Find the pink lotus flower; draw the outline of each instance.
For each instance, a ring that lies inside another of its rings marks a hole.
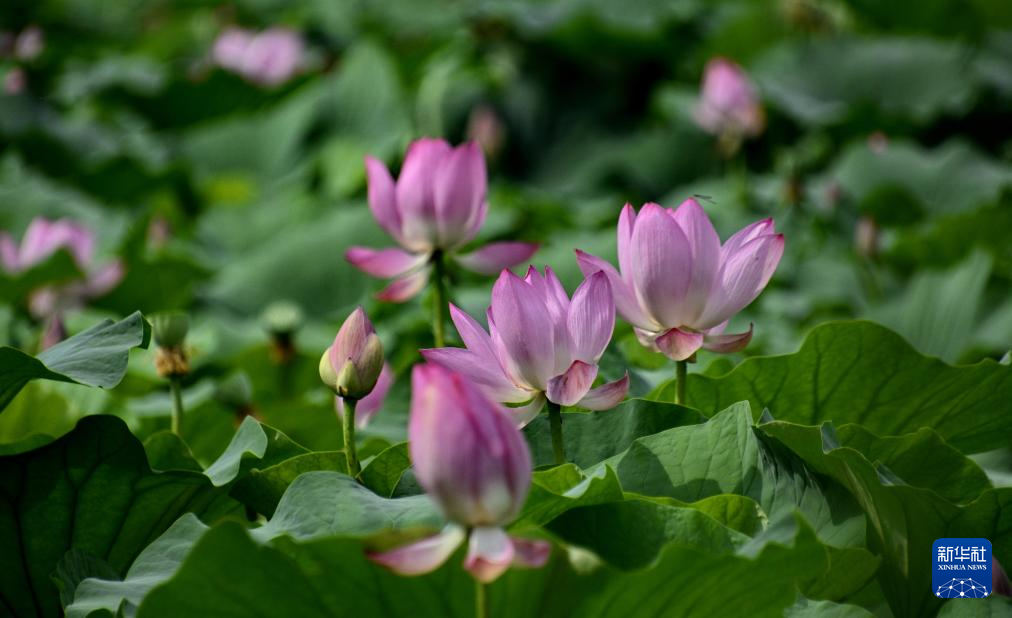
[[[409,148],[396,184],[386,167],[373,157],[366,157],[369,205],[378,223],[403,249],[376,249],[353,247],[347,251],[346,258],[356,268],[374,277],[395,279],[390,285],[378,294],[379,299],[394,302],[403,302],[415,296],[425,287],[432,269],[431,260],[436,252],[451,254],[473,239],[484,221],[488,205],[486,201],[487,186],[485,160],[478,143],[470,142],[453,149],[445,140],[425,138],[415,141]],[[466,255],[455,255],[456,261],[465,268],[483,274],[493,274],[527,260],[537,249],[537,245],[521,242],[495,242]]]
[[[743,136],[755,136],[763,131],[765,124],[765,117],[758,95],[746,75],[738,65],[729,59],[717,57],[709,61],[705,69],[700,98],[696,110],[696,119],[699,126],[709,133],[739,138]]]
[[[517,517],[523,505],[531,483],[532,462],[526,442],[503,408],[489,400],[479,389],[462,376],[437,365],[424,364],[414,367],[412,378],[412,397],[409,427],[409,449],[418,481],[451,522],[441,533],[387,552],[371,554],[370,559],[403,575],[419,575],[439,568],[466,539],[469,547],[463,566],[478,580],[487,583],[497,578],[511,566],[540,567],[547,561],[551,546],[546,542],[512,537],[502,529]]]
[[[79,269],[85,274],[85,279],[58,286],[47,286],[33,291],[29,299],[29,310],[34,318],[47,321],[41,347],[46,348],[58,342],[65,336],[62,320],[63,311],[80,307],[90,299],[100,297],[113,289],[123,277],[123,265],[118,260],[100,267],[93,266],[95,239],[91,231],[81,225],[66,219],[52,221],[39,217],[33,220],[25,231],[20,246],[5,232],[0,232],[0,265],[7,274],[15,275],[25,271],[43,262],[59,250],[64,249],[70,253]]]
[[[586,277],[602,271],[609,280],[618,312],[632,325],[643,346],[662,352],[674,360],[687,360],[700,348],[727,354],[744,348],[752,337],[752,327],[745,333],[723,334],[728,320],[752,302],[768,283],[783,253],[784,236],[775,232],[772,219],[765,219],[742,229],[723,244],[701,206],[694,199],[687,199],[676,211],[648,202],[638,215],[628,203],[622,211],[618,225],[618,255],[621,274],[609,262],[577,250],[577,260]]]
[[[256,34],[242,28],[230,27],[220,33],[212,49],[212,58],[215,63],[222,67],[238,74],[248,81],[262,86],[273,87],[288,81],[297,73],[303,57],[304,45],[299,34],[286,28],[274,27]]]
[[[624,398],[628,389],[628,377],[591,389],[598,372],[598,362],[612,336],[615,310],[609,281],[604,274],[587,277],[570,300],[554,272],[546,267],[543,276],[532,266],[524,279],[507,270],[503,271],[493,288],[491,305],[487,313],[490,335],[472,318],[451,304],[451,317],[467,348],[442,348],[421,350],[424,357],[469,377],[497,402],[529,404],[509,409],[518,425],[523,426],[537,415],[547,400],[563,406],[575,405],[594,410],[611,409]]]
[[[376,383],[371,392],[358,401],[356,408],[355,425],[360,429],[366,427],[377,412],[381,410],[386,397],[393,382],[394,375],[388,364],[384,363]],[[335,408],[338,415],[343,419],[345,409],[343,397],[335,396]]]

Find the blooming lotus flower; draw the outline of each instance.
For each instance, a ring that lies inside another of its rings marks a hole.
[[[547,400],[563,406],[577,405],[594,410],[610,409],[622,401],[628,389],[628,377],[591,389],[598,372],[598,362],[612,336],[615,312],[609,281],[604,274],[588,277],[577,289],[570,300],[554,272],[546,267],[543,276],[532,266],[524,279],[504,269],[493,288],[491,305],[487,313],[490,335],[472,318],[451,304],[451,317],[467,348],[422,349],[423,357],[469,377],[497,402],[530,404],[510,409],[518,425],[523,426],[537,415]]]
[[[736,63],[725,58],[718,58],[711,59],[705,68],[700,99],[697,105],[695,116],[699,126],[709,133],[739,139],[744,136],[755,136],[763,131],[765,124],[765,117],[758,95],[746,75]]]
[[[431,263],[434,253],[452,254],[475,237],[485,218],[488,205],[486,201],[487,186],[485,160],[479,145],[472,141],[453,149],[445,140],[425,138],[415,141],[409,148],[396,184],[386,167],[373,157],[366,157],[369,205],[378,223],[402,248],[374,249],[354,246],[346,252],[346,259],[359,270],[376,277],[395,279],[390,285],[378,294],[379,299],[394,302],[403,302],[417,295],[425,286],[432,268]],[[520,242],[495,242],[466,255],[453,256],[462,267],[483,274],[492,274],[527,260],[537,249],[537,245]]]
[[[766,219],[748,226],[730,237],[723,245],[705,212],[695,199],[687,199],[676,211],[648,202],[638,215],[628,203],[622,211],[618,225],[618,257],[621,273],[605,260],[577,250],[577,260],[586,277],[602,271],[608,277],[618,312],[632,325],[642,344],[675,360],[687,360],[700,348],[727,354],[744,348],[752,337],[752,327],[745,333],[723,334],[728,320],[753,301],[768,283],[783,253],[784,236],[775,232],[772,219]]]
[[[412,376],[412,396],[409,427],[409,448],[417,480],[451,523],[439,534],[387,552],[371,554],[371,559],[403,575],[419,575],[439,568],[466,539],[468,546],[464,566],[477,580],[487,583],[497,578],[511,566],[541,567],[546,561],[551,548],[547,542],[512,537],[502,529],[518,516],[530,488],[532,467],[531,457],[525,440],[503,408],[491,401],[465,377],[432,363],[415,366]]]
[[[84,273],[86,279],[57,286],[49,286],[33,291],[29,299],[29,311],[37,319],[48,319],[47,330],[43,338],[43,347],[47,347],[63,338],[62,313],[67,310],[77,308],[89,300],[104,295],[117,285],[124,275],[122,262],[115,261],[97,268],[94,264],[95,236],[89,229],[75,222],[65,219],[53,221],[38,216],[29,224],[19,246],[7,232],[0,232],[0,265],[6,273],[13,275],[23,272],[43,262],[59,250],[64,249],[70,253],[79,269]]]
[[[366,427],[374,415],[381,409],[389,390],[393,383],[393,373],[388,364],[384,363],[377,381],[372,391],[357,402],[355,424],[360,429]],[[343,418],[345,408],[343,398],[335,395],[335,406],[337,414]]]
[[[299,34],[286,28],[274,27],[256,34],[242,28],[230,27],[220,33],[213,46],[211,54],[213,61],[220,66],[238,74],[250,82],[267,87],[277,86],[289,80],[297,73],[302,60],[304,45]]]
[[[319,368],[321,380],[340,397],[361,400],[372,392],[378,381],[384,364],[382,345],[370,321],[362,308],[358,307],[343,323],[332,344],[324,353],[321,359]]]

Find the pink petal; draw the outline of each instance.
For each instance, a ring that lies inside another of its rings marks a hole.
[[[383,301],[399,303],[404,302],[412,298],[421,292],[427,284],[429,275],[429,268],[424,268],[414,273],[406,275],[395,280],[383,290],[376,294],[376,298]]]
[[[717,278],[721,262],[721,247],[719,237],[706,213],[696,200],[690,198],[681,204],[673,216],[687,238],[691,251],[692,272],[684,303],[686,308],[683,323],[692,324],[704,311],[708,298]]]
[[[500,362],[511,375],[521,378],[528,384],[537,389],[544,389],[549,378],[554,375],[555,355],[553,337],[547,335],[553,332],[553,324],[544,300],[534,288],[509,271],[503,271],[493,287],[491,305],[495,318],[490,326]]]
[[[452,150],[448,143],[440,139],[423,138],[413,142],[409,148],[396,185],[396,204],[401,217],[403,238],[407,248],[415,250],[436,246],[439,238],[435,206],[434,187],[437,172]]]
[[[378,379],[372,391],[357,403],[355,420],[356,426],[360,428],[366,427],[372,418],[382,407],[393,381],[394,375],[388,364],[384,363]],[[344,410],[343,398],[335,396],[335,406],[337,414],[343,418]]]
[[[505,268],[510,268],[529,260],[538,249],[538,245],[533,243],[505,241],[490,243],[468,254],[455,256],[456,261],[469,270],[486,275],[497,275]]]
[[[504,373],[497,359],[484,357],[466,349],[458,348],[436,348],[420,350],[421,354],[426,360],[440,365],[468,377],[492,399],[502,403],[519,403],[527,401],[530,397],[530,393],[515,386]]]
[[[721,269],[719,288],[713,295],[697,325],[704,329],[727,320],[753,301],[766,286],[782,256],[784,248],[784,239],[782,234],[761,236],[743,245],[734,253],[726,257]]]
[[[603,353],[611,338],[615,320],[615,310],[611,287],[604,272],[599,271],[586,279],[575,291],[567,316],[568,331],[572,342],[571,351],[572,357],[590,363],[596,363]]]
[[[751,323],[749,329],[746,333],[730,334],[706,334],[704,337],[703,348],[716,353],[731,353],[739,351],[745,348],[751,340],[753,333],[753,326]]]
[[[78,224],[68,220],[51,221],[38,217],[31,222],[25,233],[20,247],[19,262],[21,268],[25,269],[40,263],[61,248],[69,251],[80,269],[85,270],[91,262],[94,250],[94,236],[89,230]]]
[[[517,537],[510,537],[514,547],[514,558],[511,566],[526,568],[540,568],[546,564],[551,552],[551,544],[545,540],[537,539],[529,539]]]
[[[636,220],[636,213],[631,204],[627,203],[623,208],[620,214],[617,230],[617,248],[619,267],[622,277],[628,279],[633,271],[631,249],[633,232]]]
[[[524,282],[531,286],[545,305],[548,311],[551,323],[551,334],[554,350],[553,374],[565,371],[569,366],[573,359],[570,353],[571,342],[567,325],[567,317],[570,305],[570,301],[561,283],[550,267],[545,266],[545,274],[541,275],[534,266],[530,266]]]
[[[365,160],[368,184],[368,200],[370,209],[378,224],[395,240],[402,242],[401,228],[402,224],[397,205],[394,182],[386,166],[380,161],[368,155]]]
[[[487,190],[486,168],[483,154],[479,145],[475,142],[469,142],[458,147],[445,156],[435,173],[433,192],[437,225],[441,248],[454,248],[472,239],[473,221],[482,211],[481,206],[485,201]]]
[[[413,254],[399,249],[391,248],[378,250],[362,247],[350,247],[345,254],[346,260],[355,267],[365,273],[378,278],[392,278],[400,276],[425,263],[428,258],[428,254]]]
[[[285,28],[273,27],[254,36],[244,50],[239,72],[250,81],[265,86],[273,86],[286,82],[296,74],[302,59],[303,47],[302,39],[297,33]]]
[[[490,336],[479,323],[468,314],[450,302],[449,307],[451,319],[468,350],[486,361],[491,361],[498,367],[498,359]]]
[[[539,393],[527,403],[521,406],[505,408],[518,428],[522,428],[535,418],[536,418],[543,408],[545,404],[546,400],[542,393]]]
[[[622,378],[613,382],[604,384],[589,391],[576,405],[579,407],[591,410],[607,410],[615,407],[624,399],[628,391],[629,383],[629,377],[627,372]]]
[[[253,36],[249,31],[235,27],[228,27],[219,34],[212,47],[212,59],[218,65],[233,71],[239,71],[242,65],[244,53]]]
[[[659,350],[673,360],[680,361],[690,358],[702,345],[704,337],[702,333],[690,332],[683,331],[677,328],[672,328],[660,336],[655,339],[655,344]]]
[[[19,270],[18,266],[17,245],[7,232],[0,232],[0,265],[6,273],[13,274]]]
[[[604,272],[609,281],[617,310],[627,322],[648,330],[656,330],[662,327],[642,309],[631,286],[624,281],[622,277],[611,264],[600,258],[576,249],[578,263],[582,273],[588,277],[597,272]]]
[[[754,223],[747,226],[730,237],[723,245],[721,249],[722,255],[721,259],[723,263],[731,255],[738,252],[742,245],[762,236],[775,233],[774,222],[772,218],[767,218]]]
[[[507,570],[513,561],[515,553],[512,541],[502,528],[494,527],[479,527],[472,530],[470,535],[467,555],[465,559],[464,566],[475,579],[483,583],[488,583],[495,580]]]
[[[575,360],[566,372],[553,378],[549,381],[546,393],[548,400],[563,406],[572,406],[582,399],[588,392],[598,372],[598,366]]]
[[[681,325],[686,314],[685,296],[691,279],[691,250],[687,239],[681,228],[670,213],[656,204],[646,204],[639,214],[633,236],[632,259],[633,270],[632,279],[637,296],[649,313],[663,325],[668,327]]]
[[[367,554],[369,559],[401,575],[410,576],[425,574],[436,569],[444,563],[465,540],[465,533],[463,529],[457,526],[448,526],[438,534],[387,552],[371,553]]]

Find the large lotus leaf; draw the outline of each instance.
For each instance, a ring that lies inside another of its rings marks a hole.
[[[857,450],[840,446],[838,437],[829,422],[815,428],[780,421],[770,421],[759,426],[761,431],[783,443],[814,469],[835,479],[850,490],[868,517],[871,548],[884,556],[879,571],[879,583],[895,615],[930,615],[942,602],[924,591],[924,582],[930,581],[931,547],[935,539],[945,537],[985,537],[992,542],[996,558],[1007,562],[1012,554],[1012,489],[990,489],[966,506],[958,506],[946,500],[933,491],[907,485],[888,468],[873,465]],[[922,465],[931,467],[929,460]]]
[[[141,314],[137,312],[118,322],[106,320],[45,350],[35,357],[12,347],[0,347],[0,412],[31,379],[44,379],[109,388],[116,386],[122,379],[126,371],[130,349],[137,347],[146,348],[150,339],[150,326]]]
[[[810,425],[831,419],[838,424],[855,423],[880,436],[897,436],[930,427],[955,448],[970,454],[1005,446],[1012,428],[1012,415],[995,413],[1006,409],[1012,396],[1012,368],[987,359],[972,365],[953,366],[918,353],[906,341],[888,329],[866,321],[826,323],[813,329],[797,353],[747,359],[726,375],[717,377],[689,374],[686,392],[689,404],[710,416],[736,401],[750,400],[754,414],[768,407],[776,419]],[[651,396],[661,400],[673,400],[674,384],[670,381],[657,389]]]
[[[0,588],[0,598],[14,615],[53,615],[59,612],[61,598],[50,576],[68,551],[75,548],[103,560],[118,573],[124,573],[140,552],[172,524],[181,514],[191,512],[211,522],[237,510],[239,505],[227,496],[227,490],[215,488],[204,474],[186,471],[158,473],[149,468],[143,446],[117,417],[97,415],[84,417],[69,434],[36,450],[0,457]]]
[[[669,497],[685,502],[692,502],[719,494],[736,494],[750,497],[759,504],[770,521],[775,521],[796,510],[804,514],[824,542],[840,547],[851,547],[863,544],[865,536],[865,522],[860,510],[843,488],[833,481],[815,474],[794,455],[775,442],[767,439],[754,428],[747,403],[742,402],[722,411],[704,424],[676,428],[635,440],[628,450],[606,461],[603,466],[614,467],[623,489],[643,495]]]
[[[628,448],[634,439],[678,426],[694,424],[706,419],[697,412],[678,405],[638,399],[631,399],[608,411],[585,413],[581,412],[563,413],[563,434],[567,460],[581,467],[590,467]],[[536,466],[554,463],[549,424],[547,414],[541,414],[523,429],[532,451],[532,457]]]

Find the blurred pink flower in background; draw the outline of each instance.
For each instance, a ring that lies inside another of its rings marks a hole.
[[[436,251],[451,253],[472,240],[484,222],[488,207],[485,159],[478,144],[472,141],[454,148],[442,139],[423,138],[411,143],[396,183],[382,161],[366,157],[369,205],[377,222],[403,249],[375,249],[353,246],[346,253],[346,258],[353,266],[374,277],[395,279],[378,296],[382,301],[403,302],[420,293],[428,281],[432,268],[430,261]],[[468,254],[453,256],[460,265],[475,272],[492,275],[529,259],[537,249],[536,244],[510,241],[490,243]]]
[[[59,250],[67,250],[85,276],[84,280],[41,288],[32,292],[29,302],[29,309],[34,318],[48,320],[47,328],[42,347],[47,347],[62,338],[62,312],[80,307],[89,300],[103,295],[110,291],[120,282],[124,273],[122,263],[117,260],[102,266],[95,266],[94,261],[95,237],[91,231],[82,225],[66,219],[53,221],[40,217],[33,220],[26,230],[19,246],[7,232],[0,232],[0,262],[5,272],[11,275],[17,275],[43,262]]]
[[[637,215],[631,204],[625,204],[618,222],[618,259],[621,272],[600,258],[577,250],[578,263],[586,276],[603,271],[609,279],[618,312],[631,324],[643,345],[678,361],[688,359],[701,347],[715,352],[728,353],[743,349],[751,339],[752,329],[740,334],[722,334],[729,319],[751,303],[766,286],[778,264],[784,249],[784,236],[775,232],[773,219],[766,219],[748,226],[730,237],[723,245],[705,212],[695,199],[687,199],[676,211],[648,202]]]
[[[747,76],[738,65],[729,59],[718,57],[709,61],[705,68],[700,97],[695,114],[697,124],[707,132],[729,139],[739,140],[743,137],[753,137],[761,133],[765,126],[765,116],[757,93]]]
[[[45,39],[43,31],[37,26],[29,26],[22,31],[17,37],[14,43],[14,56],[18,59],[24,61],[30,61],[35,59],[41,54],[45,47]]]
[[[254,33],[248,30],[232,26],[222,31],[214,43],[211,54],[213,60],[218,66],[238,74],[248,81],[262,86],[271,87],[285,83],[297,74],[303,59],[304,44],[299,34],[289,29],[278,27],[273,27],[259,33]]]
[[[541,567],[547,560],[551,547],[546,541],[510,537],[503,528],[519,516],[531,484],[532,464],[527,443],[504,409],[490,400],[464,377],[433,363],[414,366],[412,377],[412,395],[409,425],[409,450],[418,482],[451,522],[438,534],[386,552],[369,554],[371,559],[402,575],[420,575],[439,568],[465,540],[468,546],[464,566],[477,581],[492,582],[512,566]]]
[[[507,270],[503,271],[493,288],[491,304],[487,313],[490,335],[469,315],[451,304],[451,317],[467,348],[441,348],[421,350],[426,360],[443,365],[468,377],[485,390],[489,397],[501,403],[530,403],[516,408],[508,408],[519,427],[537,416],[547,400],[563,406],[578,406],[595,410],[611,409],[623,399],[628,389],[628,377],[591,389],[598,372],[597,364],[612,336],[615,310],[608,278],[602,273],[592,274],[576,289],[571,301],[554,272],[547,267],[543,276],[532,266],[524,279]]]
[[[13,67],[5,73],[3,87],[5,93],[11,95],[18,94],[24,91],[27,85],[27,76],[24,70],[20,67]]]

